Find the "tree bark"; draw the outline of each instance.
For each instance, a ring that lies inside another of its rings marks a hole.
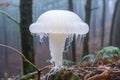
[[[86,0],[85,11],[86,15],[85,13],[85,21],[90,27],[90,23],[91,13],[91,6],[92,0]],[[84,38],[83,51],[83,55],[81,56],[84,56],[88,54],[89,54],[89,33],[87,33],[85,39]]]
[[[75,62],[76,62],[76,44],[75,35],[73,36],[72,47],[72,61]],[[73,0],[68,0],[68,10],[73,11]]]
[[[31,61],[33,63],[34,63],[34,59],[33,48],[33,39],[29,30],[29,26],[32,22],[32,0],[20,0],[20,27],[21,41],[22,53],[25,55],[27,59]],[[23,60],[23,74],[25,74],[33,71],[34,70],[32,66]]]
[[[110,41],[109,45],[112,45],[120,47],[119,43],[120,45],[120,36],[119,35],[120,29],[119,24],[120,26],[120,14],[119,16],[120,12],[120,0],[117,0],[116,3],[113,16],[111,29],[110,36]]]
[[[106,2],[107,1],[103,0],[103,9],[102,16],[102,20],[101,33],[101,49],[104,45],[104,38],[105,26],[105,17],[106,9],[106,5],[105,7]]]

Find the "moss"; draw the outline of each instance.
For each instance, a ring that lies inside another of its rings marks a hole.
[[[70,70],[61,70],[55,73],[56,74],[51,74],[48,79],[49,80],[79,80],[79,76]]]

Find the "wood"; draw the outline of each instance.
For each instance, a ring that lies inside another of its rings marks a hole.
[[[116,46],[120,48],[120,44],[119,46],[120,42],[120,34],[119,36],[120,29],[119,24],[120,26],[120,14],[119,16],[120,12],[120,0],[117,0],[115,7],[114,13],[112,21],[111,31],[110,36],[110,45]]]
[[[90,27],[90,23],[91,13],[91,6],[92,0],[86,0],[85,13],[86,13],[85,17],[85,21]],[[83,55],[81,56],[85,56],[85,55],[89,54],[89,31],[86,35],[85,40],[84,38],[83,51]]]
[[[33,63],[34,63],[34,59],[33,44],[33,39],[31,34],[29,30],[29,26],[32,22],[32,0],[20,0],[20,27],[21,41],[22,52],[28,60],[29,60]],[[23,60],[23,74],[26,74],[33,71],[34,70],[32,66]]]

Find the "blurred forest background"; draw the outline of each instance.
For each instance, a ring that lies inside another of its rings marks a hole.
[[[78,42],[79,41],[75,40],[72,42],[68,52],[64,52],[64,59],[69,60],[76,62],[80,61],[81,57],[87,54],[96,54],[102,47],[107,46],[113,45],[119,47],[120,49],[120,34],[119,36],[120,29],[119,24],[120,26],[119,18],[120,20],[120,0],[0,0],[0,44],[3,44],[8,45],[15,48],[20,51],[32,62],[37,66],[41,68],[49,64],[48,60],[50,60],[49,48],[48,43],[48,39],[47,39],[42,43],[39,42],[39,38],[35,36],[32,37],[32,36],[29,31],[29,25],[33,22],[35,22],[40,15],[46,11],[51,10],[57,9],[68,10],[72,11],[79,15],[83,21],[84,21],[90,26],[90,30],[89,33],[84,40],[84,42],[79,46],[77,46]],[[23,75],[34,70],[32,67],[22,60],[20,56],[13,51],[9,49],[2,47],[0,47],[0,78],[3,77],[4,73],[8,73],[9,76],[15,76],[20,75],[23,70]]]

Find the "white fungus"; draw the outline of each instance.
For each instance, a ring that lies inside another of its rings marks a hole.
[[[73,36],[74,34],[79,35],[81,36],[86,34],[87,32],[88,34],[89,29],[88,25],[81,20],[79,16],[74,13],[70,11],[62,10],[50,10],[52,11],[48,11],[42,14],[35,23],[31,24],[29,30],[30,28],[30,32],[34,34],[39,35],[39,36],[42,43],[42,38],[46,36],[46,34],[49,38],[49,45],[51,58],[51,62],[55,64],[55,69],[60,69],[58,68],[62,67],[63,57],[63,53],[66,39],[68,39],[68,45],[70,45],[71,40],[72,42]]]

